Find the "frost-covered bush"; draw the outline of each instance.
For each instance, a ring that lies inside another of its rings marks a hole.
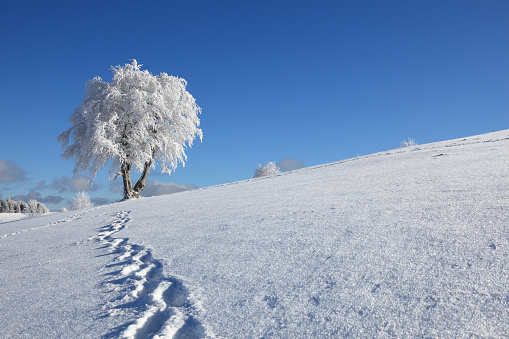
[[[22,201],[14,201],[9,197],[4,201],[0,199],[0,213],[22,213],[26,207],[26,203]]]
[[[418,145],[416,141],[414,139],[406,138],[409,140],[405,141],[402,141],[400,145],[401,148],[407,147],[414,146]]]
[[[16,209],[14,200],[13,202],[9,196],[3,203],[3,213],[15,213],[15,209]]]
[[[78,210],[91,207],[93,206],[93,204],[90,200],[89,196],[86,192],[82,191],[77,193],[76,197],[71,200],[70,205],[70,210]]]
[[[69,211],[64,207],[62,207],[60,211],[61,213]]]
[[[29,217],[35,217],[49,212],[48,208],[42,203],[34,199],[32,199],[28,202],[26,210],[23,212]]]
[[[275,162],[268,162],[262,167],[259,163],[257,166],[254,173],[254,178],[255,178],[272,175],[281,173],[280,169],[276,166]]]

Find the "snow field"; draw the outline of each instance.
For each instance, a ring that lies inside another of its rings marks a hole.
[[[19,220],[24,218],[27,216],[21,213],[0,213],[0,223],[2,223]]]
[[[358,337],[363,338],[462,337],[503,338],[509,336],[509,129],[484,135],[398,149],[281,174],[170,195],[123,202],[98,208],[6,223],[0,227],[0,280],[3,292],[0,302],[0,337],[132,338],[273,337]]]
[[[169,270],[190,281],[190,290],[199,290],[203,298],[204,320],[218,337],[347,337],[441,337],[462,336],[503,337],[509,333],[508,244],[508,172],[509,131],[493,134],[394,150],[287,173],[140,202],[147,207],[138,209],[136,226],[128,230],[133,242],[145,241],[159,257],[167,258]]]

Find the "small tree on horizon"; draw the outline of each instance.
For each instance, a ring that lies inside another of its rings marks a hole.
[[[48,208],[42,203],[34,199],[30,199],[28,203],[26,208],[24,212],[28,217],[32,218],[49,212]]]
[[[163,73],[155,76],[145,70],[141,70],[135,59],[131,63],[124,66],[112,67],[113,75],[113,82],[104,82],[99,76],[87,82],[86,95],[81,105],[75,109],[69,120],[72,126],[56,139],[62,144],[63,151],[62,158],[74,161],[75,166],[73,172],[75,176],[82,172],[88,172],[92,180],[100,170],[110,163],[110,179],[122,176],[124,189],[124,199],[137,198],[145,186],[150,170],[158,162],[161,166],[161,172],[170,174],[181,162],[184,166],[187,159],[185,152],[186,145],[192,146],[194,140],[198,135],[202,140],[202,131],[198,127],[200,123],[198,115],[202,112],[192,95],[186,90],[187,82],[183,79]],[[131,177],[132,168],[142,175],[133,187]]]
[[[255,178],[272,175],[276,174],[280,174],[281,172],[279,168],[275,163],[276,162],[268,162],[262,167],[259,163],[257,166],[254,173],[254,178]]]
[[[418,145],[416,141],[414,139],[406,138],[409,140],[405,141],[402,141],[400,145],[400,149],[401,148],[407,147],[414,146]]]
[[[70,210],[78,210],[88,208],[93,206],[94,205],[91,201],[88,195],[85,191],[82,191],[77,193],[76,197],[72,199],[69,205]]]

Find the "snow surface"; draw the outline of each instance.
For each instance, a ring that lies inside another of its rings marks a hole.
[[[0,223],[14,221],[22,219],[26,217],[26,215],[22,213],[0,213]]]
[[[509,129],[499,132],[430,144],[408,147],[266,177],[163,196],[149,198],[0,224],[0,337],[5,338],[78,338],[251,337],[400,337],[494,337],[509,337]]]

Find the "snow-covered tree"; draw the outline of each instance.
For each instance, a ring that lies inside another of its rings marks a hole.
[[[12,201],[13,210],[12,213],[21,213],[20,202],[18,201]]]
[[[61,134],[57,140],[62,143],[63,159],[71,159],[75,162],[74,175],[87,171],[92,179],[103,168],[111,162],[110,179],[122,175],[125,199],[138,197],[145,186],[150,169],[155,167],[156,162],[160,164],[162,172],[170,174],[180,162],[184,164],[187,157],[185,153],[186,144],[191,146],[196,136],[202,137],[198,115],[201,111],[192,95],[186,90],[187,82],[183,79],[163,73],[155,76],[146,70],[142,70],[134,59],[130,65],[112,67],[113,75],[112,82],[104,82],[99,76],[87,82],[86,95],[81,105],[75,109],[70,119],[72,127]],[[133,188],[131,180],[131,171],[132,168],[142,175]]]
[[[257,166],[254,173],[254,178],[255,178],[272,175],[281,173],[279,167],[276,166],[275,162],[268,162],[262,167],[259,163]]]
[[[6,213],[15,213],[16,211],[16,206],[18,204],[9,197],[4,201],[4,207],[3,212]]]
[[[24,212],[28,217],[32,217],[39,216],[41,215],[49,212],[48,208],[42,203],[41,203],[34,199],[32,199],[28,202],[26,210]]]
[[[44,203],[38,202],[38,211],[42,214],[44,214],[49,213],[49,209],[43,204]]]
[[[82,191],[77,193],[76,197],[71,200],[70,205],[70,210],[78,210],[91,207],[93,206],[93,204],[90,200],[89,196],[86,192]]]
[[[64,207],[63,206],[60,210],[61,213],[69,211]]]
[[[28,209],[28,205],[27,203],[23,201],[19,201],[20,213],[26,213],[24,212]]]
[[[414,146],[418,145],[416,141],[414,139],[406,138],[409,140],[405,141],[402,141],[400,145],[401,148],[407,147]]]
[[[25,208],[26,203],[22,201],[14,201],[9,197],[4,201],[0,199],[0,213],[22,213],[24,208]]]

